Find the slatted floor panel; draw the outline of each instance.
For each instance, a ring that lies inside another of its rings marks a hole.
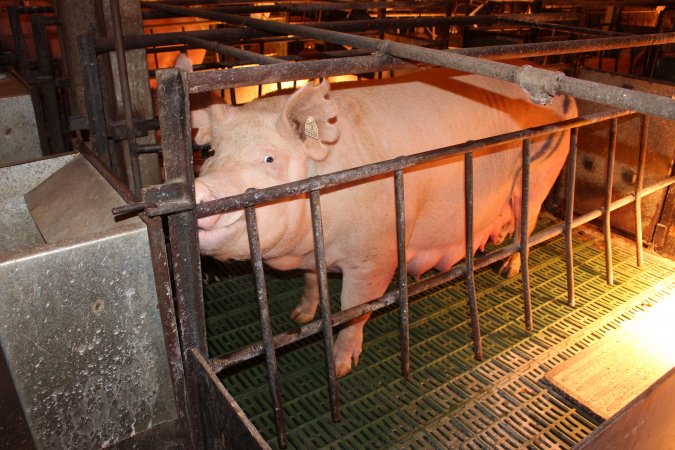
[[[536,247],[530,253],[531,281],[535,328],[530,334],[524,330],[520,276],[506,281],[489,268],[476,273],[476,279],[485,361],[473,360],[464,280],[458,280],[410,299],[412,373],[409,382],[400,377],[398,346],[398,309],[391,307],[373,316],[366,327],[364,349],[360,364],[351,374],[339,380],[342,421],[334,424],[330,419],[321,340],[318,336],[278,352],[282,394],[290,448],[309,449],[444,448],[571,448],[597,427],[600,421],[554,393],[542,378],[546,372],[599,339],[608,332],[667,297],[675,300],[675,264],[647,254],[643,270],[636,269],[634,253],[621,247],[614,248],[615,286],[604,284],[604,256],[597,241],[575,231],[575,256],[576,308],[566,307],[566,283],[563,240],[559,238]],[[260,339],[253,281],[241,265],[211,266],[204,291],[210,352],[215,357]],[[259,359],[221,377],[224,384],[271,445],[276,448],[275,430],[263,361]],[[295,328],[288,316],[303,292],[302,275],[297,273],[270,273],[267,279],[274,333]],[[340,278],[330,278],[330,288],[334,310],[339,309]]]

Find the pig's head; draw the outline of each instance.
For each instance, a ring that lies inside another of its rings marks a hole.
[[[340,133],[335,123],[337,112],[335,105],[329,96],[329,84],[325,81],[317,86],[308,84],[291,95],[274,96],[258,100],[242,106],[234,107],[221,103],[212,105],[192,113],[192,126],[197,129],[195,140],[198,144],[210,144],[215,154],[206,160],[195,183],[196,202],[200,203],[242,193],[251,188],[264,188],[303,179],[316,173],[316,164],[328,158],[331,146],[338,140]],[[307,198],[295,198],[257,207],[257,213],[263,257],[269,259],[292,254],[305,244],[311,243],[311,233],[303,231],[310,227]],[[243,210],[199,219],[199,240],[202,253],[221,259],[246,259],[250,258]]]

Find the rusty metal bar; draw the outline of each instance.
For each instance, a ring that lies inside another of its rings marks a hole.
[[[356,318],[394,304],[399,300],[398,291],[390,291],[381,297],[349,309],[341,311],[333,315],[333,327],[344,324]],[[211,359],[209,363],[215,372],[219,373],[226,369],[242,362],[255,358],[264,354],[263,343],[258,342],[224,356]],[[409,286],[409,295],[415,295],[442,284],[454,280],[465,273],[466,264],[459,264],[447,272],[431,276]],[[301,327],[280,334],[274,337],[273,341],[275,349],[282,348],[318,333],[322,327],[320,321],[315,321]],[[474,264],[476,270],[483,268],[509,257],[519,251],[518,244],[513,243],[487,255],[476,258]],[[533,234],[527,244],[532,247],[563,233],[565,223],[560,223]],[[604,209],[597,209],[574,219],[572,223],[573,228],[586,224],[602,216]],[[642,193],[643,197],[675,184],[675,175],[660,182],[643,189]],[[615,210],[631,203],[635,200],[635,195],[631,194],[612,203],[611,210]]]
[[[595,29],[551,23],[532,22],[525,19],[513,19],[503,15],[499,17],[501,22],[537,28],[555,31],[560,31],[569,33],[590,35],[609,36],[628,36],[628,33],[624,33],[599,29]]]
[[[397,243],[398,269],[398,295],[400,314],[400,340],[401,362],[401,371],[404,378],[409,380],[410,372],[410,347],[408,290],[407,269],[406,244],[405,231],[405,206],[403,170],[398,170],[394,172],[395,190],[395,200]]]
[[[113,163],[113,159],[108,144],[108,139],[106,131],[106,120],[103,102],[103,97],[98,68],[98,61],[95,49],[93,36],[80,36],[78,40],[81,63],[84,81],[84,90],[90,134],[90,138],[93,142],[93,148],[98,158],[108,166],[112,168],[115,175],[122,180],[126,180],[126,172],[121,170],[119,165]]]
[[[245,214],[251,258],[255,278],[256,292],[258,304],[263,345],[267,369],[268,384],[270,389],[277,431],[277,439],[280,448],[287,448],[287,442],[284,415],[281,398],[277,363],[273,338],[265,278],[256,217],[255,206],[245,208]]]
[[[248,62],[262,64],[270,64],[287,63],[287,61],[277,58],[267,56],[257,53],[243,50],[230,46],[221,44],[198,38],[188,36],[184,36],[182,39],[184,43],[188,44],[195,47],[202,48],[216,52],[223,55],[232,56]]]
[[[464,175],[465,193],[465,243],[466,247],[465,268],[466,283],[471,322],[471,327],[473,343],[474,358],[480,361],[483,357],[481,337],[478,308],[475,288],[474,267],[473,242],[474,238],[473,231],[473,193],[474,189],[473,180],[473,153],[469,152],[464,155],[464,165],[465,171]]]
[[[520,237],[519,241],[521,264],[521,274],[523,290],[524,314],[525,327],[527,331],[532,331],[533,327],[533,322],[528,262],[529,256],[528,235],[529,213],[530,162],[530,149],[531,143],[529,139],[524,139],[522,145],[522,191],[521,200]]]
[[[202,289],[200,253],[197,238],[197,221],[193,209],[187,210],[167,216],[169,230],[171,257],[173,268],[175,291],[175,301],[180,327],[183,361],[188,361],[188,353],[193,347],[203,354],[207,354],[205,318]],[[194,173],[192,159],[192,134],[189,124],[185,119],[190,111],[185,73],[177,69],[169,69],[158,74],[158,101],[166,183],[183,186],[183,191],[192,198],[182,198],[186,202],[194,202]],[[189,366],[185,366],[187,406],[190,433],[193,448],[202,448],[202,435],[197,388],[194,374]],[[145,195],[148,190],[144,188],[144,201]]]
[[[572,225],[574,215],[574,204],[575,190],[576,170],[577,148],[578,128],[572,128],[570,136],[570,149],[567,162],[567,185],[566,208],[564,232],[565,240],[565,251],[567,279],[567,284],[568,306],[575,307],[574,265],[573,252]]]
[[[609,141],[607,163],[605,190],[605,196],[603,222],[603,230],[605,246],[605,254],[606,280],[608,285],[613,285],[613,267],[612,258],[611,235],[611,212],[610,208],[612,199],[613,179],[617,138],[617,134],[618,120],[615,118],[610,121]]]
[[[334,341],[333,337],[331,303],[329,294],[323,234],[323,230],[319,191],[310,191],[310,203],[315,254],[319,293],[320,295],[320,308],[325,357],[329,390],[329,396],[332,420],[336,422],[340,421],[340,406],[338,388],[336,380],[336,372],[334,358]]]
[[[494,60],[531,57],[538,56],[569,54],[602,50],[622,49],[656,45],[663,45],[672,41],[671,33],[661,33],[644,35],[618,36],[601,38],[560,41],[477,47],[447,50],[446,52]]]
[[[14,47],[14,52],[16,56],[17,66],[20,73],[25,77],[28,75],[29,67],[25,41],[21,27],[20,14],[19,7],[15,6],[9,6],[7,9],[9,23],[12,32]]]
[[[643,253],[642,230],[642,191],[644,180],[644,175],[646,163],[647,143],[648,139],[649,117],[642,114],[641,121],[641,126],[638,161],[637,176],[635,190],[635,221],[636,233],[635,237],[636,243],[636,263],[639,268],[643,268]]]
[[[137,145],[136,140],[132,104],[124,45],[121,18],[119,6],[119,0],[111,0],[110,3],[113,28],[115,42],[118,71],[123,108],[124,120],[127,130],[127,144],[131,166],[133,189],[136,194],[140,195],[142,184],[138,154],[136,148]]]
[[[489,61],[412,45],[310,27],[303,25],[292,25],[209,11],[201,10],[196,14],[194,9],[177,7],[159,3],[153,3],[153,8],[217,20],[279,34],[292,34],[338,44],[361,48],[401,58],[483,75],[515,83],[529,91],[534,102],[547,102],[552,94],[565,94],[623,109],[632,109],[645,113],[675,119],[675,100],[664,96],[650,94],[569,77],[561,72],[553,72],[528,66],[519,67],[493,61]],[[675,33],[667,33],[668,42],[675,42]]]

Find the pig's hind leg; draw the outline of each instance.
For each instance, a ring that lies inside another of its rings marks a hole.
[[[304,276],[305,285],[303,294],[298,304],[290,315],[291,319],[301,324],[309,323],[314,319],[320,299],[317,274],[313,272],[306,272]]]
[[[345,310],[379,297],[384,294],[393,276],[394,269],[384,270],[380,267],[374,270],[366,271],[356,269],[349,271],[343,270],[343,282],[341,294],[341,309]],[[352,360],[356,366],[362,351],[363,339],[363,330],[370,314],[366,314],[353,320],[338,333],[334,349],[334,356],[337,376],[343,376],[350,372],[352,365]]]

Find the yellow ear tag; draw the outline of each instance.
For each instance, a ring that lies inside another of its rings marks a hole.
[[[309,137],[318,140],[319,138],[319,130],[315,120],[313,117],[309,116],[306,121],[304,127],[304,134]]]

